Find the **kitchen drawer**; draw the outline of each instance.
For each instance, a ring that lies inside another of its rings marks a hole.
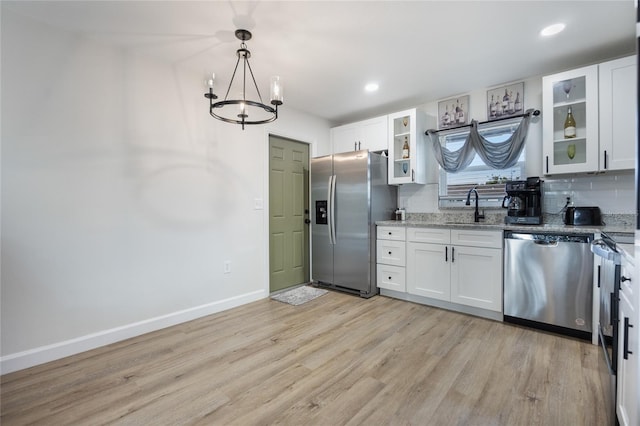
[[[377,226],[377,239],[386,240],[406,241],[405,240],[406,231],[405,227],[383,226]]]
[[[383,264],[399,266],[405,266],[405,242],[403,241],[377,240],[377,254],[376,259],[378,264]]]
[[[441,244],[449,244],[451,240],[451,230],[446,228],[432,228],[412,227],[407,229],[407,241]]]
[[[405,277],[405,269],[404,267],[381,264],[377,264],[377,287],[380,288],[402,292],[406,292]]]
[[[476,230],[454,229],[451,232],[451,244],[453,245],[477,247],[496,248],[502,248],[503,242],[503,235],[502,231],[484,231]]]

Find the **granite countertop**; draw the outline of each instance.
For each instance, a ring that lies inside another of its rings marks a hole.
[[[482,221],[477,223],[473,222],[473,218],[460,217],[459,215],[415,215],[418,217],[413,217],[409,216],[407,220],[403,221],[389,220],[381,221],[377,221],[375,225],[384,226],[427,227],[462,229],[495,230],[504,230],[530,232],[554,232],[587,234],[605,232],[612,236],[619,235],[627,236],[634,235],[636,227],[626,222],[618,222],[610,221],[611,224],[600,226],[579,226],[565,225],[561,223],[545,223],[541,225],[530,225],[506,224],[498,220],[504,220],[504,214],[500,217],[489,217],[487,221]]]

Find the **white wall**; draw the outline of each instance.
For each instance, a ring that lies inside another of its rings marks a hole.
[[[312,153],[328,149],[329,122],[283,107],[279,120],[267,126],[249,126],[245,129],[210,118],[200,75],[174,64],[160,63],[123,49],[101,45],[85,38],[37,23],[2,9],[2,123],[1,360],[4,373],[268,296],[267,141],[270,132],[312,143]],[[232,261],[232,273],[223,275],[223,260]],[[255,199],[263,199],[266,210],[254,210]]]
[[[635,180],[633,171],[609,172],[597,175],[591,174],[545,177],[543,173],[542,150],[542,116],[531,121],[525,147],[525,166],[526,176],[541,176],[545,182],[544,210],[548,213],[558,213],[566,201],[566,196],[570,196],[575,205],[586,206],[599,206],[604,214],[635,214]],[[432,213],[439,212],[438,203],[438,165],[432,155],[428,159],[429,185],[404,185],[399,188],[398,199],[399,205],[406,208],[408,213]],[[524,79],[524,109],[534,108],[542,111],[542,76]],[[492,88],[470,90],[470,118],[480,122],[488,120],[485,103],[487,90]],[[435,117],[437,117],[437,101],[418,106],[433,118],[432,125],[435,129]],[[511,84],[506,81],[504,85]]]

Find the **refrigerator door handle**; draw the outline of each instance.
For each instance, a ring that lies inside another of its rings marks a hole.
[[[330,175],[328,180],[327,189],[327,228],[329,236],[329,245],[333,245],[332,233],[331,228],[332,230],[332,206],[333,202],[332,197],[332,189],[333,175]]]
[[[336,234],[335,211],[335,199],[336,195],[335,193],[337,176],[333,174],[331,178],[330,191],[330,204],[329,211],[330,209],[329,215],[330,219],[329,223],[330,233],[330,238],[331,244],[336,244]]]

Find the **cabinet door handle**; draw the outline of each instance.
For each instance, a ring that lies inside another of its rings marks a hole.
[[[392,277],[390,276],[389,275],[388,280],[392,280]]]
[[[620,280],[620,284],[618,285],[619,291],[623,291],[623,288],[621,284],[627,281],[631,281],[631,278],[628,278],[624,276],[621,276]]]
[[[546,156],[546,173],[549,173],[549,156]]]
[[[392,235],[392,232],[388,232],[388,235]]]
[[[625,360],[628,359],[628,355],[634,353],[630,351],[629,350],[629,328],[631,328],[634,326],[629,323],[629,318],[625,316],[624,321],[624,341],[623,352],[623,356]]]
[[[597,287],[600,288],[601,284],[601,265],[598,265],[597,270]]]
[[[445,246],[445,262],[448,262],[448,248],[449,247]]]
[[[607,150],[604,150],[604,168],[606,171],[607,167]]]
[[[357,151],[357,142],[354,142],[354,151]]]
[[[415,173],[414,169],[412,169],[411,173],[412,179],[411,177],[412,182],[415,182]]]
[[[361,150],[361,143],[359,140],[358,145],[358,150]]]
[[[454,252],[455,248],[453,246],[452,249],[452,253],[451,257],[452,259],[452,263],[454,263],[455,259],[455,250]]]
[[[390,255],[392,255],[392,252],[390,251],[387,253]]]

